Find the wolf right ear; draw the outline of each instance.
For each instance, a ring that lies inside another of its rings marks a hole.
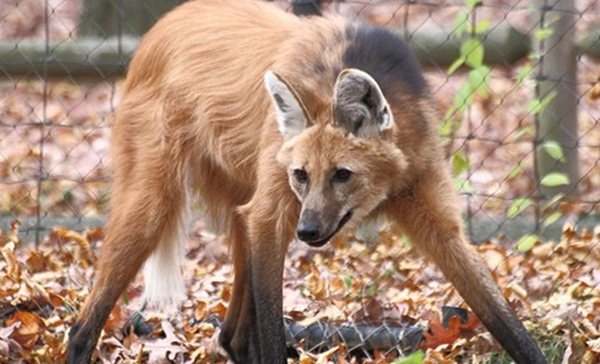
[[[294,90],[283,78],[272,71],[267,71],[264,77],[265,85],[274,105],[276,112],[276,116],[280,131],[284,136],[287,139],[299,134],[309,126],[308,115],[305,107]]]
[[[334,113],[335,123],[355,135],[361,137],[379,137],[382,131],[392,128],[393,124],[393,117],[389,105],[376,81],[370,75],[363,71],[356,69],[345,69],[339,75],[334,87]]]

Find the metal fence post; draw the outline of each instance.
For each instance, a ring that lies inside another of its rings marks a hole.
[[[577,109],[578,105],[577,78],[577,61],[574,43],[575,18],[576,12],[573,0],[536,0],[536,7],[539,12],[538,32],[534,43],[535,54],[539,57],[536,92],[536,96],[540,106],[536,118],[536,165],[539,189],[543,197],[550,197],[560,193],[571,196],[576,194],[579,180],[578,135]],[[568,183],[539,183],[553,171],[568,177]],[[549,153],[548,142],[554,142],[562,147],[563,159]]]
[[[320,0],[292,0],[291,2],[292,8],[292,12],[296,15],[302,16],[315,15],[322,15],[320,7]]]

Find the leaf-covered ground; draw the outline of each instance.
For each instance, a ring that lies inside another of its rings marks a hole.
[[[365,328],[425,328],[419,350],[403,363],[510,363],[484,329],[474,321],[452,320],[444,327],[442,306],[464,307],[462,300],[436,269],[415,256],[393,232],[383,231],[368,239],[339,238],[326,250],[310,251],[300,243],[293,243],[287,265],[284,291],[286,315],[299,327],[338,327],[344,324],[359,331]],[[0,83],[0,214],[18,218],[35,215],[40,210],[42,216],[91,216],[104,214],[109,175],[108,148],[112,115],[119,102],[121,80],[42,79],[8,75]],[[514,252],[513,242],[502,239],[478,246],[515,310],[540,341],[552,363],[593,364],[600,362],[600,236],[598,232],[577,233],[567,227],[560,241],[538,242],[526,252]],[[103,240],[100,229],[79,233],[56,227],[36,250],[31,241],[18,241],[16,225],[0,234],[0,363],[60,363],[65,356],[66,336],[93,281],[93,265]],[[190,237],[186,273],[188,297],[179,313],[161,314],[146,310],[139,316],[143,280],[136,280],[113,311],[96,354],[98,363],[222,363],[226,361],[217,344],[218,325],[229,303],[232,271],[224,238],[208,234],[200,223]],[[475,217],[506,214],[516,198],[532,195],[536,185],[533,171],[533,119],[526,109],[536,87],[531,81],[515,87],[519,72],[530,63],[526,60],[514,65],[493,67],[488,98],[477,98],[449,150],[467,150],[470,170],[457,177],[469,181],[477,195],[462,198]],[[583,56],[578,63],[581,182],[581,202],[562,205],[561,213],[578,215],[598,211],[600,191],[598,152],[600,104],[591,94],[600,87],[597,61]],[[74,36],[81,0],[0,0],[0,39],[45,38],[44,5],[48,3],[48,38],[59,41]],[[459,11],[464,8],[462,1],[418,2],[407,8],[405,0],[349,1],[330,5],[379,25],[450,29]],[[296,363],[401,362],[399,349],[383,345],[372,351],[373,338],[390,339],[378,334],[365,339],[366,345],[339,345],[332,341],[315,353],[311,340],[296,342]],[[534,24],[528,1],[496,0],[478,8],[478,19],[489,19],[492,25],[513,25],[527,33]],[[441,115],[452,106],[453,98],[466,78],[463,72],[448,76],[445,69],[429,68],[425,71]],[[600,1],[577,0],[579,16],[576,32],[579,37],[596,25]],[[520,165],[522,173],[511,173]]]
[[[316,353],[302,341],[296,344],[298,356],[290,360],[301,364],[334,362],[341,363],[510,363],[509,359],[499,354],[500,349],[483,327],[474,320],[463,322],[454,317],[447,326],[440,324],[442,306],[463,306],[462,300],[434,267],[415,255],[394,232],[384,229],[366,242],[350,236],[339,237],[325,250],[309,250],[300,243],[292,244],[285,271],[284,304],[286,315],[298,325],[309,326],[316,323],[354,327],[424,327],[425,331],[417,352],[404,362],[399,348],[381,346],[376,350],[333,343]],[[600,360],[600,232],[576,232],[567,226],[559,242],[538,242],[526,253],[500,247],[507,241],[483,244],[478,247],[502,288],[506,298],[546,351],[551,363],[594,364]],[[0,262],[0,363],[58,363],[65,359],[67,334],[93,281],[93,265],[102,242],[101,230],[90,230],[82,233],[56,228],[37,248],[17,238],[18,223],[14,222],[12,230],[0,232],[0,249],[3,258]],[[187,298],[179,312],[162,314],[146,310],[140,314],[143,281],[139,277],[130,287],[113,311],[104,329],[96,355],[97,363],[223,363],[227,360],[217,345],[218,323],[226,312],[230,296],[232,271],[224,238],[205,233],[199,222],[189,240],[185,273],[188,289]]]

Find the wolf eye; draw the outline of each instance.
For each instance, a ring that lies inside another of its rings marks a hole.
[[[294,169],[293,172],[294,177],[298,183],[304,184],[308,182],[308,175],[305,170],[301,169]]]
[[[353,172],[349,170],[344,168],[339,168],[341,169],[337,169],[332,179],[333,182],[346,182],[351,177],[352,173]]]

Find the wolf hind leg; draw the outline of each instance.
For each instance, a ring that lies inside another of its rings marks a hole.
[[[173,309],[178,304],[185,298],[185,290],[184,279],[182,271],[184,265],[185,245],[189,217],[188,194],[188,190],[182,192],[186,195],[182,206],[170,218],[169,224],[172,226],[165,230],[159,240],[156,248],[147,260],[144,266],[144,301],[149,304],[151,308],[157,308],[163,310]]]
[[[99,259],[97,263],[95,281],[76,322],[71,330],[67,353],[67,364],[88,364],[91,358],[104,324],[118,299],[146,261],[158,248],[158,253],[165,253],[165,259],[157,256],[151,261],[149,270],[158,273],[156,268],[165,267],[169,264],[178,262],[178,256],[187,207],[187,162],[183,154],[158,143],[149,143],[139,150],[130,142],[126,144],[116,139],[114,160],[116,168],[115,179],[111,192],[111,213]],[[180,267],[169,267],[169,274],[157,276],[167,279],[166,283],[148,282],[151,295],[161,297],[162,293],[156,292],[176,280],[176,289],[182,289],[180,278],[174,278]],[[122,128],[115,138],[126,138],[131,134]],[[160,134],[156,133],[152,136],[160,139]],[[170,293],[175,292],[169,288]]]
[[[236,214],[232,221],[229,237],[232,251],[234,268],[234,280],[231,299],[219,338],[220,343],[230,356],[233,361],[237,363],[244,363],[253,358],[259,357],[255,351],[252,344],[255,340],[253,338],[256,333],[252,325],[253,320],[250,316],[254,310],[254,303],[252,295],[252,280],[250,279],[251,273],[249,243],[242,217]]]
[[[103,326],[117,300],[140,269],[145,260],[154,252],[161,243],[166,245],[161,250],[169,249],[165,242],[165,237],[175,235],[180,229],[180,219],[172,216],[182,216],[184,194],[180,189],[174,194],[172,188],[169,194],[154,193],[152,199],[148,202],[148,196],[140,196],[140,193],[134,193],[130,203],[123,207],[121,211],[113,213],[100,258],[97,264],[97,277],[92,290],[86,301],[77,321],[71,331],[68,349],[68,364],[88,363],[96,344]],[[149,283],[152,287],[164,287],[165,283]],[[136,208],[132,205],[142,205]]]

